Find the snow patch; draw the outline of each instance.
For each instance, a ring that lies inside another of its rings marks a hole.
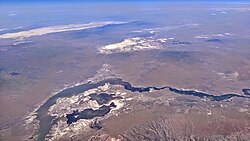
[[[160,39],[152,39],[137,37],[133,38],[131,38],[125,39],[121,42],[107,45],[102,47],[98,49],[99,53],[104,54],[122,53],[136,51],[142,51],[156,49],[161,49],[161,43],[167,42],[165,41],[168,40],[164,38]]]

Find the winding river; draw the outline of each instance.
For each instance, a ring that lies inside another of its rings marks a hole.
[[[250,89],[242,89],[243,94],[245,95],[239,94],[230,94],[214,95],[206,93],[193,90],[184,90],[168,86],[162,87],[156,87],[152,86],[148,87],[134,87],[128,82],[123,81],[121,78],[114,78],[112,79],[108,79],[95,83],[89,83],[83,84],[69,88],[66,89],[59,92],[55,95],[49,98],[37,111],[37,120],[40,120],[39,124],[40,128],[39,129],[38,140],[41,141],[45,140],[46,135],[48,134],[53,124],[56,120],[55,117],[48,115],[48,110],[51,106],[55,104],[57,99],[64,97],[69,97],[76,94],[82,93],[85,91],[105,85],[105,83],[108,83],[112,85],[120,85],[124,87],[124,89],[128,90],[132,92],[139,92],[141,93],[146,92],[150,92],[151,90],[155,90],[157,91],[166,89],[168,91],[175,92],[173,93],[184,95],[189,95],[201,98],[206,98],[210,100],[211,101],[220,101],[227,100],[233,97],[250,98]],[[83,110],[84,111],[74,111],[72,114],[68,113],[67,116],[68,120],[68,124],[75,122],[80,119],[91,119],[97,117],[103,116],[109,113],[110,109],[116,106],[113,102],[108,106],[103,106],[96,110],[91,109],[91,108]],[[102,94],[100,98],[97,95],[93,94],[91,98],[95,100],[100,104],[101,103],[106,103],[108,99],[109,100],[112,99],[112,95],[111,97],[107,94]]]

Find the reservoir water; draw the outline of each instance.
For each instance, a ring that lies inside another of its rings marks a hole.
[[[147,87],[136,87],[132,86],[129,82],[126,82],[119,78],[112,78],[114,79],[109,79],[105,80],[95,83],[89,83],[83,84],[62,90],[47,100],[37,111],[37,120],[39,120],[39,129],[38,140],[41,141],[45,140],[45,137],[49,132],[52,126],[55,121],[55,117],[48,115],[48,110],[51,106],[55,104],[57,99],[64,97],[69,97],[76,94],[82,93],[85,91],[105,85],[105,83],[108,83],[112,85],[120,85],[124,87],[124,89],[128,90],[132,92],[138,92],[142,93],[144,92],[148,92],[153,89],[154,90],[158,91],[159,90],[165,90],[173,92],[177,94],[194,96],[197,97],[202,98],[206,98],[212,101],[220,101],[227,100],[233,97],[249,98],[250,89],[242,89],[243,94],[245,95],[237,94],[230,94],[214,95],[206,93],[193,90],[184,90],[167,86],[158,88],[153,86]],[[67,114],[66,118],[68,119],[66,123],[70,124],[80,119],[92,119],[96,117],[100,117],[104,116],[109,113],[112,108],[116,107],[117,106],[113,103],[112,102],[109,106],[104,105],[99,108],[100,109],[94,110],[90,108],[89,108],[82,111],[74,111],[71,113],[65,113]],[[113,99],[114,99],[113,95],[104,93],[102,93],[98,95],[96,94],[91,94],[90,96],[92,100],[96,100],[100,106],[101,105],[104,104]]]

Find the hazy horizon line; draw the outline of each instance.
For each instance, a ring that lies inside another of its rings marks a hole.
[[[56,4],[65,3],[181,3],[202,3],[200,4],[204,3],[209,4],[209,3],[213,4],[213,3],[217,4],[222,3],[231,4],[229,3],[236,4],[250,4],[250,0],[1,0],[0,3],[7,3],[13,4],[18,3],[16,4],[25,3],[58,3]]]

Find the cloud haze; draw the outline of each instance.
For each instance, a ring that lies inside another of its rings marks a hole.
[[[7,39],[9,38],[16,39],[28,38],[34,36],[38,36],[47,34],[63,32],[70,31],[82,30],[92,28],[101,27],[106,25],[115,24],[123,24],[126,22],[108,21],[106,22],[93,22],[85,24],[79,24],[61,25],[55,26],[45,27],[24,31],[12,33],[8,33],[0,35],[0,38]]]

